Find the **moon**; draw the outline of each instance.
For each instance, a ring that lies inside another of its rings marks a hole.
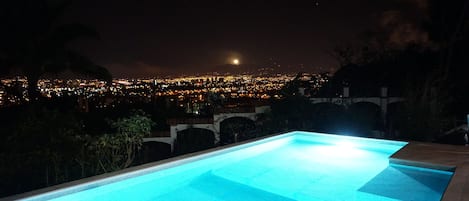
[[[235,65],[239,65],[239,60],[237,59],[233,59],[232,63]]]

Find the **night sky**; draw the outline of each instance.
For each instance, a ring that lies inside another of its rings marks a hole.
[[[222,71],[228,68],[243,68],[251,70],[264,67],[272,67],[275,61],[277,71],[307,71],[311,72],[332,71],[337,68],[337,62],[328,54],[334,47],[358,40],[365,31],[392,28],[411,22],[399,22],[407,12],[416,17],[425,5],[421,0],[336,0],[285,1],[215,1],[211,2],[195,1],[166,1],[142,0],[130,1],[108,0],[80,0],[73,3],[67,10],[65,21],[80,22],[95,27],[101,35],[101,41],[81,41],[73,45],[98,64],[105,66],[117,77],[149,77],[170,74],[176,75]],[[239,59],[241,66],[229,66],[233,59]],[[407,25],[406,32],[417,32]],[[395,33],[390,39],[397,38]],[[394,22],[389,25],[389,19]],[[418,37],[417,33],[412,37]]]

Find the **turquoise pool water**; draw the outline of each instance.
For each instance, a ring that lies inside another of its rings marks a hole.
[[[405,145],[405,142],[378,140],[301,132],[294,132],[282,135],[246,144],[156,166],[48,193],[24,199],[29,200],[143,200],[173,201],[182,200],[212,201],[219,200],[239,201],[258,200],[272,201],[295,200],[335,201],[340,200],[387,201],[402,200],[425,201],[440,200],[453,173],[416,167],[389,164],[389,157]]]

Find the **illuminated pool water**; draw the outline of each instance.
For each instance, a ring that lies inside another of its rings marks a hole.
[[[255,200],[275,201],[280,200],[364,200],[381,201],[402,200],[427,201],[440,200],[452,176],[452,172],[441,171],[415,167],[389,164],[389,157],[408,143],[403,142],[358,138],[303,132],[293,132],[258,141],[147,168],[35,196],[23,199],[25,200],[159,200],[175,201],[180,200],[199,200],[203,201],[222,200],[238,201]]]

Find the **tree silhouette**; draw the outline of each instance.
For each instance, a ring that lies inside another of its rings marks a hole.
[[[336,50],[334,55],[342,65],[331,80],[321,91],[321,95],[330,96],[339,94],[343,86],[351,86],[351,96],[367,96],[370,92],[375,91],[382,86],[388,86],[391,96],[403,96],[406,100],[402,109],[398,111],[399,121],[394,123],[399,126],[401,137],[416,140],[432,140],[443,131],[450,129],[447,125],[449,120],[465,119],[465,115],[469,112],[469,107],[467,103],[469,96],[466,92],[469,85],[467,80],[469,60],[466,55],[469,47],[469,0],[456,0],[450,3],[442,0],[429,0],[426,9],[425,23],[415,25],[421,27],[428,36],[428,40],[408,43],[404,46],[395,47],[390,43],[385,42],[377,48],[369,48],[368,44],[372,44],[373,38],[381,37],[379,32],[372,33],[371,38],[361,46],[352,48],[345,48]]]
[[[98,173],[114,171],[126,168],[132,165],[137,154],[143,144],[143,138],[151,134],[151,127],[155,124],[148,115],[141,110],[134,110],[129,117],[121,118],[114,120],[110,120],[109,123],[116,132],[104,134],[100,136],[92,142],[89,149],[94,151],[97,161],[95,161],[99,164]]]
[[[0,185],[0,197],[15,193],[19,193],[25,191],[61,183],[75,179],[80,178],[74,174],[75,156],[79,154],[81,143],[79,139],[84,134],[82,129],[84,125],[73,112],[69,111],[50,110],[37,104],[32,104],[13,109],[15,114],[8,115],[12,120],[6,122],[12,126],[1,131],[4,142],[1,144],[0,157],[0,178],[2,178]],[[2,115],[7,114],[6,111],[2,111]],[[5,127],[5,122],[1,127]]]
[[[469,113],[469,106],[466,105],[469,96],[466,92],[469,85],[467,80],[469,60],[466,53],[469,49],[469,0],[456,0],[449,3],[442,0],[429,0],[428,13],[429,17],[424,26],[431,40],[437,48],[438,52],[438,59],[439,71],[435,72],[435,77],[433,82],[440,87],[435,88],[433,93],[448,93],[451,97],[451,103],[449,104],[451,112],[461,116]]]
[[[111,81],[111,75],[104,67],[96,65],[87,58],[67,46],[71,42],[81,38],[100,38],[95,29],[78,23],[60,24],[59,21],[66,8],[69,4],[68,1],[28,0],[19,0],[17,1],[3,1],[0,6],[0,23],[4,31],[0,31],[0,75],[6,75],[13,71],[19,72],[28,78],[28,92],[31,100],[37,99],[40,96],[37,88],[37,83],[40,77],[46,73],[58,73],[67,70],[89,76],[93,76],[107,81]]]
[[[177,132],[177,138],[174,143],[174,150],[175,154],[180,155],[199,151],[207,149],[214,147],[214,143],[215,139],[214,133],[211,131],[206,129],[196,128],[188,127],[190,128]]]
[[[308,98],[298,95],[293,96],[289,96],[272,104],[272,118],[275,126],[282,130],[282,128],[288,130],[292,129],[301,130],[308,130],[312,125],[311,121],[310,114],[312,110],[312,105]]]
[[[229,144],[249,139],[256,137],[254,132],[256,131],[255,128],[256,130],[255,122],[247,118],[241,117],[232,117],[222,121],[220,124],[220,142],[222,145]]]

